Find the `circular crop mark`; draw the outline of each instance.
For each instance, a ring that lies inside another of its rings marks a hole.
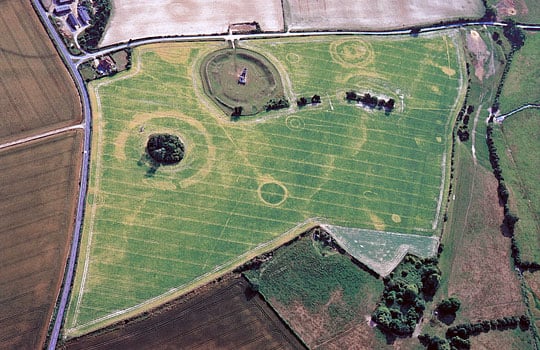
[[[202,181],[211,171],[217,150],[209,133],[201,122],[174,111],[167,112],[161,112],[138,114],[128,123],[127,127],[120,132],[115,139],[114,144],[116,149],[115,156],[118,161],[123,162],[140,157],[140,150],[145,147],[149,136],[158,131],[163,131],[174,134],[182,133],[182,141],[186,147],[183,162],[165,167],[159,170],[165,173],[182,173],[182,176],[174,176],[181,189]],[[172,183],[166,182],[156,185],[161,188],[171,189],[177,186]],[[167,119],[172,120],[167,123]]]
[[[392,214],[391,217],[392,221],[396,223],[400,223],[401,222],[401,218],[400,216],[396,214]]]
[[[225,49],[213,52],[203,59],[200,69],[204,91],[226,114],[230,115],[240,111],[240,115],[252,115],[262,111],[270,99],[285,95],[278,71],[270,61],[262,55],[250,50],[237,48],[233,49]]]
[[[292,53],[288,53],[286,56],[286,60],[291,63],[298,63],[300,60],[300,56],[298,54]]]
[[[373,50],[370,44],[363,40],[357,39],[343,39],[332,42],[330,46],[330,54],[335,62],[346,68],[357,68],[365,66],[373,62],[374,54]]]
[[[258,189],[258,195],[261,200],[266,204],[272,206],[278,206],[282,204],[286,199],[288,195],[288,192],[285,186],[278,182],[267,182],[260,185]]]
[[[291,130],[300,130],[304,128],[305,127],[305,123],[303,119],[297,116],[290,116],[286,118],[286,126]]]

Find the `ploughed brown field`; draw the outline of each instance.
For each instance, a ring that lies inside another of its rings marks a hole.
[[[0,349],[38,349],[43,347],[54,306],[62,281],[74,220],[80,168],[83,136],[82,131],[77,130],[2,150],[0,156],[0,253]]]
[[[73,81],[33,8],[28,0],[18,0],[16,1],[0,1],[0,109],[1,113],[0,124],[0,143],[16,139],[80,122],[82,118],[80,99]]]
[[[68,341],[62,348],[69,350],[85,349],[219,349],[304,349],[304,347],[282,322],[276,314],[257,293],[251,291],[246,280],[235,274],[228,274],[219,282],[214,282],[174,301],[137,319],[125,323],[121,322],[98,332]]]

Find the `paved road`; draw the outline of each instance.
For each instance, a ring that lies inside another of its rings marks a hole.
[[[48,31],[74,79],[78,89],[82,104],[83,114],[84,138],[82,166],[80,176],[80,187],[77,206],[77,212],[72,242],[64,277],[60,299],[56,311],[56,316],[48,348],[51,350],[55,349],[63,321],[65,310],[70,292],[73,279],[74,269],[78,250],[85,198],[87,189],[90,144],[91,114],[90,104],[87,91],[85,87],[84,82],[77,69],[70,54],[65,47],[55,28],[49,20],[46,12],[41,6],[39,0],[32,0],[34,7]]]
[[[76,83],[81,99],[84,119],[84,123],[71,128],[79,128],[84,127],[84,146],[82,167],[80,177],[80,187],[75,225],[71,248],[62,288],[61,296],[58,305],[53,329],[50,336],[48,350],[54,350],[58,340],[73,280],[74,270],[78,251],[85,199],[87,187],[90,145],[91,117],[91,109],[87,91],[83,80],[77,69],[79,64],[89,59],[129,47],[161,42],[200,41],[228,41],[265,38],[334,35],[362,35],[385,36],[409,35],[414,33],[410,30],[370,31],[351,31],[297,32],[225,35],[189,36],[174,36],[161,38],[143,39],[125,43],[121,43],[98,51],[94,53],[88,53],[78,56],[73,55],[68,52],[55,28],[49,20],[46,12],[42,7],[38,0],[32,0],[34,6],[50,34]],[[419,29],[417,33],[423,33],[468,26],[476,26],[480,25],[505,27],[507,23],[495,22],[467,22],[453,24],[433,26]],[[521,29],[532,30],[540,30],[540,25],[518,25]],[[32,137],[14,142],[17,144],[29,141]],[[53,134],[65,131],[60,129],[52,132]],[[39,134],[33,138],[40,138]]]
[[[496,122],[501,123],[508,117],[525,109],[532,108],[540,108],[540,104],[526,104],[509,112],[502,115],[497,116],[495,119]]]

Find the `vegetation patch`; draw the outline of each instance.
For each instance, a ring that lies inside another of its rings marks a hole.
[[[227,114],[237,118],[243,115],[253,115],[259,112],[288,107],[288,102],[282,97],[284,93],[280,76],[276,68],[261,54],[245,49],[236,48],[219,50],[210,54],[204,59],[200,69],[205,93]]]
[[[330,225],[323,225],[324,229],[328,231],[340,246],[344,249],[352,256],[383,277],[391,273],[401,261],[407,253],[413,254],[421,258],[427,258],[436,256],[439,242],[436,237],[429,237],[416,235],[406,234],[342,227]],[[393,221],[398,222],[395,216]]]
[[[375,304],[375,300],[382,290],[382,284],[372,275],[351,262],[350,258],[321,241],[312,240],[312,235],[317,233],[319,229],[315,229],[307,235],[274,251],[270,259],[264,262],[256,269],[244,272],[253,287],[260,292],[311,349],[323,343],[327,345],[339,346],[340,342],[339,338],[352,328],[361,327],[365,333],[371,331],[365,319]],[[357,343],[359,338],[348,340]]]
[[[436,259],[421,259],[408,255],[404,260],[392,274],[384,279],[385,283],[385,288],[382,296],[382,300],[372,314],[372,319],[385,334],[401,336],[407,336],[412,334],[426,307],[426,301],[430,300],[438,289],[440,281],[441,273],[438,267]]]
[[[154,134],[149,137],[146,148],[148,154],[155,163],[167,165],[179,163],[184,157],[185,147],[182,141],[175,135],[168,134]]]

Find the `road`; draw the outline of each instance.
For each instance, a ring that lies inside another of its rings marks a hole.
[[[48,350],[55,350],[63,322],[65,312],[73,281],[74,271],[79,246],[85,199],[87,190],[90,147],[91,119],[91,108],[85,84],[77,68],[84,61],[116,51],[131,47],[155,43],[191,41],[229,41],[233,44],[235,40],[292,37],[334,35],[360,35],[383,36],[410,35],[414,33],[410,30],[368,31],[334,31],[312,32],[290,32],[247,34],[236,34],[193,36],[176,36],[138,40],[120,44],[102,49],[94,53],[85,53],[79,56],[72,55],[68,52],[54,26],[50,21],[46,12],[38,0],[32,0],[34,7],[47,29],[67,67],[75,81],[81,100],[84,120],[82,124],[57,130],[8,143],[0,146],[0,149],[48,136],[76,128],[84,128],[83,160],[80,175],[80,187],[77,206],[77,211],[73,236],[60,297],[56,310],[56,315],[48,346]],[[497,22],[483,22],[474,21],[443,25],[436,25],[419,29],[416,33],[424,33],[468,26],[492,26],[505,27],[507,23]],[[540,25],[517,25],[523,29],[536,31],[540,30]]]

